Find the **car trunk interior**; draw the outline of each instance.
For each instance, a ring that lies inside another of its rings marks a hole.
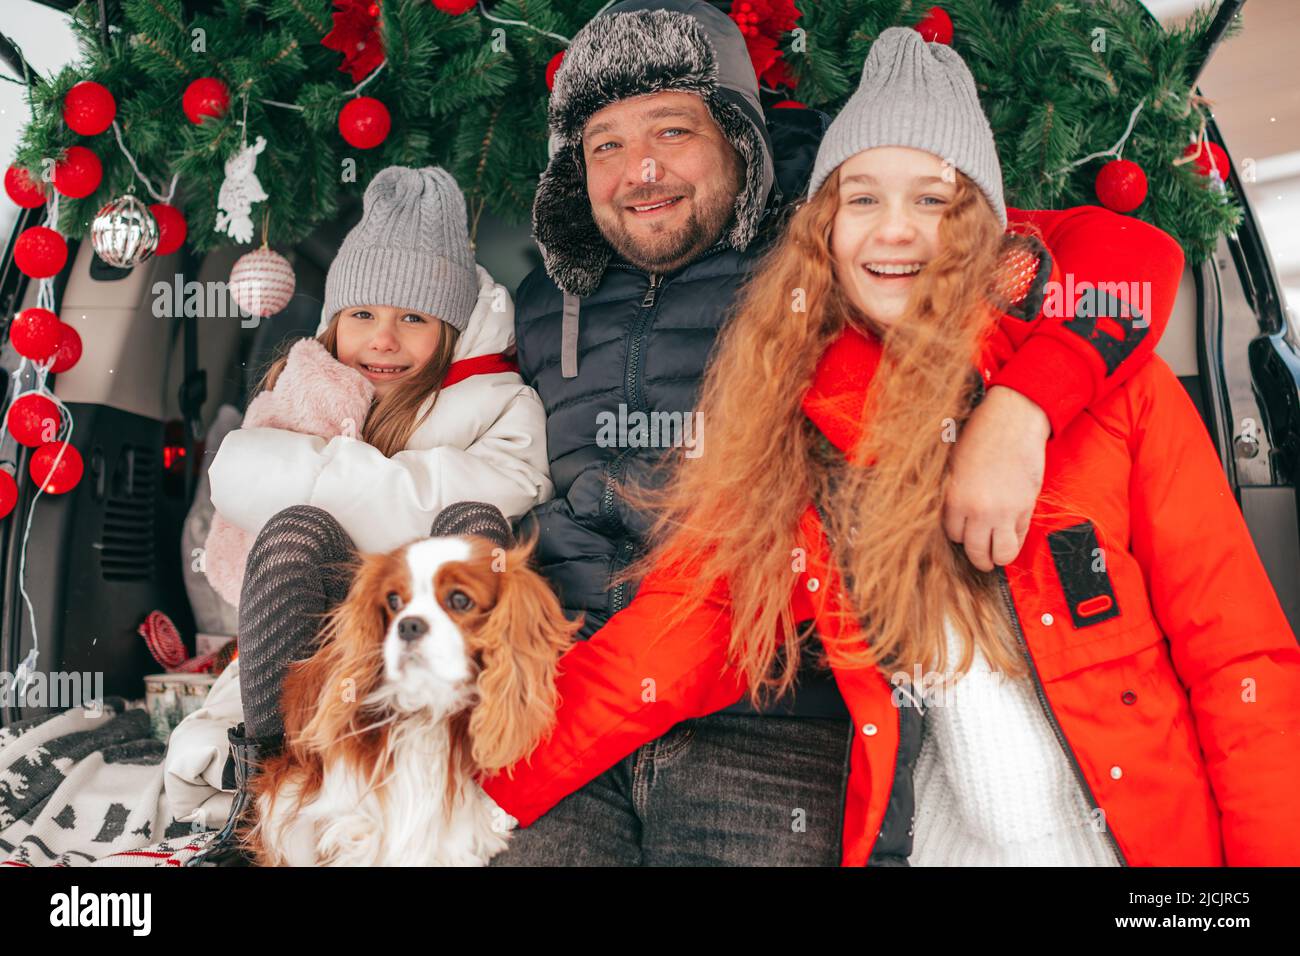
[[[143,697],[143,675],[162,671],[137,630],[151,610],[166,613],[194,654],[195,623],[182,570],[200,560],[200,554],[183,552],[182,531],[198,482],[187,493],[180,390],[185,377],[183,320],[165,302],[175,299],[175,283],[226,284],[235,260],[248,249],[227,247],[196,258],[184,250],[125,271],[107,267],[83,241],[70,256],[59,313],[82,336],[83,357],[71,370],[51,378],[53,390],[73,414],[72,444],[82,455],[85,471],[81,482],[67,495],[42,495],[32,511],[33,483],[24,481],[12,520],[0,524],[0,646],[4,652],[0,669],[12,674],[31,648],[34,620],[39,669],[104,674],[104,694]],[[216,314],[201,314],[195,321],[198,367],[206,373],[206,397],[201,406],[196,453],[210,461],[213,452],[200,444],[223,404],[242,411],[263,370],[293,339],[313,334],[320,316],[326,270],[346,232],[360,215],[356,205],[291,249],[279,249],[294,265],[297,286],[291,303],[278,315],[255,322],[238,316],[227,298]],[[511,226],[486,214],[478,225],[478,259],[511,290],[540,259],[524,226]],[[0,724],[38,715],[41,709],[5,707]],[[7,379],[21,360],[6,342],[0,360]],[[37,286],[30,282],[17,309],[35,305]],[[26,567],[20,579],[24,537]]]

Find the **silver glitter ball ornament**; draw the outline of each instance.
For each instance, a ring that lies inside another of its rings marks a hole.
[[[133,195],[127,194],[106,204],[99,210],[91,224],[91,239],[94,250],[105,263],[118,268],[130,268],[143,262],[152,256],[158,246],[160,231],[157,223],[147,206]]]

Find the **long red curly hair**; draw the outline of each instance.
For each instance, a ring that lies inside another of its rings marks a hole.
[[[787,228],[740,295],[704,377],[698,409],[708,433],[707,453],[692,459],[679,452],[664,459],[671,472],[653,487],[628,488],[629,499],[657,516],[650,535],[656,547],[623,576],[637,579],[661,561],[681,565],[695,582],[677,610],[682,618],[707,595],[712,581],[726,580],[731,602],[730,662],[746,675],[756,705],[791,688],[810,634],[797,632],[791,609],[799,519],[812,499],[825,501],[829,537],[844,543],[854,528],[865,529],[839,556],[848,602],[864,633],[833,648],[837,666],[879,666],[906,671],[947,667],[945,615],[967,640],[956,672],[968,670],[977,645],[993,668],[1011,674],[1025,673],[994,574],[979,572],[947,537],[940,522],[953,444],[942,439],[946,420],[964,424],[976,400],[975,358],[994,325],[990,303],[1000,302],[993,282],[1003,249],[1025,239],[1006,234],[982,192],[963,173],[939,226],[940,251],[920,273],[902,320],[881,330],[848,301],[838,283],[829,239],[839,203],[839,170],[790,217]],[[884,351],[862,411],[882,427],[867,427],[832,490],[829,468],[815,452],[819,434],[800,408],[821,356],[850,324],[880,339]]]

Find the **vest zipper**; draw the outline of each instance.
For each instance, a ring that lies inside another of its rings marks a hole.
[[[641,309],[631,334],[625,376],[625,393],[629,410],[639,410],[644,403],[639,397],[641,363],[640,356],[646,331],[653,315],[657,292],[661,278],[660,274],[652,273],[649,278],[649,285],[641,302]],[[613,518],[612,509],[618,475],[624,458],[632,449],[623,449],[607,467],[606,481],[602,501],[602,515],[612,522]],[[611,579],[628,564],[635,549],[635,543],[625,534],[611,568]],[[627,582],[620,582],[611,588],[610,609],[611,615],[621,610],[626,602]]]
[[[625,389],[629,410],[640,410],[643,403],[639,400],[640,374],[641,368],[640,357],[646,331],[653,315],[660,278],[659,274],[651,274],[649,286],[641,302],[641,309],[631,335],[625,374]]]
[[[609,463],[606,468],[606,477],[601,502],[600,511],[602,519],[609,521],[613,520],[612,504],[615,492],[617,475],[623,459],[631,449],[623,449]]]
[[[648,308],[653,305],[658,284],[660,278],[658,274],[650,274],[650,283],[641,304],[643,308]]]
[[[1077,779],[1093,810],[1100,810],[1092,790],[1057,721],[1045,694],[1020,624],[1019,617],[1010,593],[1009,585],[1004,566],[995,566],[1002,597],[1010,616],[1014,631],[1023,656],[1029,666],[1038,700],[1061,747],[1068,759]],[[1103,830],[1121,866],[1130,866],[1114,837],[1107,820]]]
[[[644,402],[639,398],[641,365],[640,358],[646,330],[653,316],[657,295],[663,276],[651,272],[648,287],[640,303],[641,309],[631,335],[625,374],[625,393],[629,410],[643,410]],[[604,492],[602,496],[602,515],[612,521],[612,508],[618,475],[623,459],[632,449],[625,449],[608,465]],[[611,568],[611,578],[629,564],[636,548],[635,542],[625,535]],[[610,614],[619,612],[626,604],[627,581],[611,587]],[[694,261],[707,257],[727,247],[725,240],[717,243]],[[629,264],[609,262],[609,266],[635,271],[642,271]]]
[[[627,536],[619,545],[619,551],[614,560],[611,570],[613,574],[617,574],[629,565],[635,550],[635,543]],[[611,616],[619,612],[625,607],[626,599],[627,581],[620,581],[612,590],[610,605]]]
[[[612,526],[615,521],[613,507],[617,486],[617,482],[625,457],[631,452],[630,448],[621,451],[607,466],[605,482],[601,500],[600,513],[603,520]],[[635,546],[628,536],[624,535],[618,546],[619,550],[611,564],[610,580],[628,564]],[[616,613],[625,606],[626,582],[622,582],[611,587],[610,614]]]

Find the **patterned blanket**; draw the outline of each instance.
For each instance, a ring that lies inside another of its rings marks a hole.
[[[0,866],[180,866],[204,846],[217,832],[175,820],[163,786],[163,759],[167,747],[152,736],[147,711],[131,706],[121,697],[107,697],[99,710],[80,707],[19,722],[0,729]]]

